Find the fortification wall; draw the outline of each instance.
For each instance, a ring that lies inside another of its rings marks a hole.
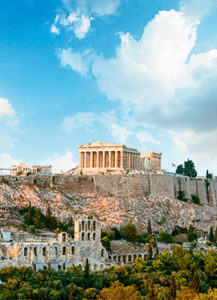
[[[186,198],[191,199],[192,194],[196,195],[199,197],[202,204],[217,207],[217,181],[212,179],[207,187],[205,180],[199,179],[193,179],[174,176],[154,174],[138,175],[140,174],[122,175],[99,175],[66,175],[44,176],[0,176],[0,184],[4,183],[15,188],[20,185],[44,188],[51,190],[53,189],[59,191],[64,194],[65,191],[67,194],[76,195],[87,197],[114,196],[118,198],[135,199],[142,199],[151,194],[155,196],[165,196],[173,199],[177,199],[179,191],[184,191]]]

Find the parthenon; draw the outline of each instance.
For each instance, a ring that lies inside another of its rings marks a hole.
[[[149,153],[140,153],[137,149],[133,148],[129,148],[122,144],[107,143],[101,142],[94,143],[90,143],[86,145],[82,145],[78,146],[79,152],[79,170],[85,173],[93,172],[94,173],[106,171],[130,171],[134,170],[143,171],[147,169],[151,169],[156,171],[161,169],[161,153],[152,151]]]

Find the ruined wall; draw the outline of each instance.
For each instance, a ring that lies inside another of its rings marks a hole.
[[[177,199],[179,190],[185,191],[185,197],[191,199],[191,194],[198,195],[202,204],[217,207],[217,180],[211,180],[209,186],[206,186],[205,180],[199,179],[193,179],[166,175],[152,174],[141,175],[137,174],[121,175],[82,175],[66,175],[44,176],[28,176],[24,177],[20,176],[0,176],[0,187],[2,183],[12,187],[23,186],[28,186],[36,189],[40,188],[47,189],[51,192],[53,190],[61,192],[62,196],[66,193],[72,197],[77,196],[91,197],[114,196],[123,199],[128,199],[132,198],[141,199],[151,194],[157,196],[164,196]]]

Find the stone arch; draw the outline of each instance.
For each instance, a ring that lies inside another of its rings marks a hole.
[[[65,267],[65,263],[63,263],[63,270],[65,270],[66,266]]]
[[[65,243],[66,241],[66,233],[63,233],[62,236],[62,242]]]
[[[86,222],[82,221],[82,231],[84,231],[84,227],[85,223]]]
[[[85,234],[83,232],[82,234],[82,241],[84,241],[84,238]]]
[[[37,247],[34,247],[34,255],[37,256]]]
[[[109,257],[107,258],[111,260],[112,259],[110,255]]]
[[[121,256],[118,256],[118,262],[121,262]]]
[[[91,228],[91,225],[89,220],[88,223],[88,232]]]
[[[75,252],[75,247],[73,246],[72,245],[71,252],[73,256]]]
[[[128,255],[128,261],[131,262],[132,260],[132,256],[130,255]]]
[[[43,247],[43,256],[46,256],[46,247]]]
[[[24,256],[27,256],[28,254],[28,248],[26,246],[24,249]]]
[[[61,265],[58,265],[58,271],[62,270],[62,269]]]
[[[101,257],[104,257],[104,249],[102,249],[101,252]]]
[[[62,251],[62,255],[66,255],[66,248],[67,247],[63,246]]]
[[[58,249],[59,248],[55,247],[55,254],[57,257],[58,253]]]
[[[126,255],[123,255],[123,262],[126,263]]]
[[[113,257],[114,262],[115,261],[117,260],[117,256],[115,254]]]
[[[136,260],[137,256],[137,255],[132,256],[134,257],[134,262]]]
[[[88,241],[90,241],[90,233],[88,233],[87,238]]]
[[[93,231],[97,230],[96,229],[96,221],[94,219],[93,224]]]
[[[47,270],[47,266],[45,264],[43,267],[43,270]]]
[[[94,242],[96,239],[96,235],[97,234],[93,233],[93,238]]]

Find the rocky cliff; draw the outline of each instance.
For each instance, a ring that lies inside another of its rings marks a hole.
[[[133,219],[136,224],[140,223],[145,229],[149,216],[151,219],[154,230],[172,232],[175,227],[184,228],[188,228],[190,224],[194,224],[195,227],[201,234],[209,232],[210,226],[216,227],[217,213],[216,205],[217,193],[217,183],[212,180],[208,186],[203,180],[192,180],[184,178],[179,178],[171,176],[157,175],[124,175],[66,176],[34,176],[22,177],[0,176],[0,224],[6,224],[18,207],[22,207],[26,206],[31,202],[32,206],[40,207],[43,212],[50,206],[54,214],[63,221],[71,217],[75,218],[81,214],[95,215],[102,222],[103,226],[118,226],[129,219]],[[184,190],[187,198],[190,199],[192,194],[199,195],[203,207],[189,202],[187,203],[177,200],[178,190]],[[19,219],[16,215],[16,223]],[[7,212],[11,207],[12,211]]]

